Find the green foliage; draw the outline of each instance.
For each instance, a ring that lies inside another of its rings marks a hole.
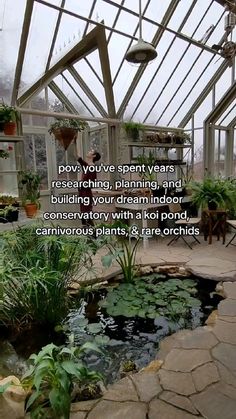
[[[51,134],[52,134],[54,130],[62,128],[71,128],[77,131],[81,131],[85,129],[88,125],[89,124],[85,121],[83,121],[76,119],[57,119],[52,125],[51,123],[50,129],[47,131]]]
[[[5,123],[10,122],[15,122],[19,121],[20,117],[20,115],[18,111],[13,107],[3,104],[1,104],[0,107],[0,121],[4,121]]]
[[[218,208],[226,208],[228,209],[235,206],[236,198],[236,185],[231,181],[225,179],[217,178],[213,178],[207,177],[201,182],[192,182],[190,186],[191,186],[193,192],[192,197],[192,201],[199,207],[207,207],[209,203],[215,203]]]
[[[2,218],[6,218],[12,211],[14,212],[19,210],[17,208],[12,206],[13,205],[8,205],[6,206],[2,209],[0,209],[0,217]]]
[[[179,321],[179,319],[188,315],[193,307],[199,307],[201,302],[192,296],[196,294],[196,282],[191,279],[186,279],[182,280],[175,278],[162,282],[154,282],[159,279],[158,273],[153,276],[136,278],[133,284],[121,284],[115,289],[109,291],[105,299],[99,302],[100,307],[105,307],[108,314],[112,316],[117,316],[149,318],[154,319],[163,315],[166,319]]]
[[[64,319],[67,314],[72,302],[67,290],[71,282],[78,280],[80,275],[92,270],[92,254],[95,254],[100,245],[99,241],[91,244],[86,238],[62,236],[38,236],[35,231],[35,225],[31,226],[19,228],[14,231],[3,233],[1,243],[2,247],[1,252],[0,287],[2,295],[0,303],[0,323],[19,329],[35,324],[43,324],[48,327],[53,327]]]
[[[154,166],[156,161],[156,156],[150,151],[149,150],[149,155],[147,156],[143,154],[137,156],[137,163],[140,165],[144,165],[145,167],[145,171],[144,173],[140,172],[139,175],[143,180],[147,180],[152,181],[156,179],[156,173],[152,172],[151,174],[148,170],[148,166]]]
[[[6,205],[18,204],[18,202],[17,198],[10,195],[0,195],[0,204],[8,204]]]
[[[133,246],[131,243],[124,240],[120,240],[112,244],[107,244],[110,251],[109,253],[101,258],[103,266],[109,268],[114,260],[117,262],[122,270],[123,277],[123,281],[127,283],[132,283],[136,274],[135,265],[136,256],[139,240],[137,240]]]
[[[30,202],[29,203],[37,204],[39,208],[40,186],[42,178],[41,177],[38,173],[30,171],[21,171],[20,174],[19,188],[21,191],[22,199],[24,203]]]
[[[31,390],[31,394],[26,405],[26,411],[31,410],[31,417],[36,419],[45,416],[41,416],[43,407],[50,406],[49,412],[51,417],[56,419],[61,418],[69,419],[70,413],[70,407],[73,389],[75,384],[79,387],[90,384],[102,380],[102,376],[94,371],[89,370],[81,359],[82,355],[87,352],[94,351],[101,353],[101,350],[94,344],[90,343],[86,343],[80,347],[71,346],[59,347],[53,344],[50,344],[42,348],[38,355],[34,354],[30,356],[29,360],[31,365],[29,369],[23,377],[22,384],[27,388]]]
[[[130,121],[124,123],[123,126],[125,130],[127,135],[132,138],[135,139],[139,138],[139,131],[144,129],[143,125],[141,123],[137,123],[130,120]]]

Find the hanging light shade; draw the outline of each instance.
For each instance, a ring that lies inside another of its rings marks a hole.
[[[130,48],[127,52],[125,56],[125,58],[128,62],[136,64],[140,64],[147,63],[151,61],[157,57],[157,53],[153,45],[149,43],[144,41],[142,38],[142,23],[141,0],[139,0],[139,40],[133,45]]]
[[[139,38],[138,42],[130,47],[126,54],[125,59],[129,62],[137,64],[147,63],[151,61],[157,57],[157,53],[153,45]]]

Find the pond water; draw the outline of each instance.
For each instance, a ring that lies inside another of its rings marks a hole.
[[[145,366],[156,357],[159,343],[162,338],[180,329],[186,328],[193,329],[203,324],[211,312],[218,304],[222,297],[214,293],[216,282],[207,280],[201,280],[194,278],[196,282],[197,294],[193,296],[201,301],[199,307],[192,308],[184,319],[168,319],[163,316],[152,318],[114,316],[107,314],[106,310],[97,303],[107,297],[107,289],[96,290],[88,294],[80,309],[72,310],[63,325],[67,338],[73,334],[75,343],[80,345],[89,340],[96,342],[103,347],[104,355],[91,354],[86,356],[86,361],[91,368],[101,372],[104,376],[106,383],[110,383],[120,378],[120,365],[127,360],[133,360],[139,369]],[[25,361],[31,353],[38,351],[49,342],[60,343],[55,336],[38,330],[34,334],[32,330],[10,343],[6,341],[0,343],[0,375],[14,374],[19,376],[25,369],[26,365]]]
[[[93,354],[87,357],[87,361],[90,366],[104,375],[107,383],[111,383],[119,378],[119,372],[121,364],[127,360],[133,360],[139,369],[147,365],[151,360],[155,359],[159,343],[162,338],[179,330],[184,328],[193,329],[205,323],[208,316],[217,306],[222,297],[214,293],[216,284],[214,281],[202,280],[196,280],[197,284],[197,293],[194,297],[199,299],[201,303],[200,307],[190,309],[189,317],[178,321],[168,320],[164,317],[160,316],[154,319],[137,317],[129,318],[122,316],[114,316],[108,315],[105,308],[99,307],[98,303],[101,298],[105,298],[108,290],[101,290],[92,294],[88,302],[84,302],[83,307],[79,310],[72,311],[67,322],[68,330],[74,334],[75,341],[78,345],[92,338],[99,343],[104,344],[104,356],[102,357]],[[96,334],[96,324],[99,326]],[[92,329],[88,328],[92,323]]]

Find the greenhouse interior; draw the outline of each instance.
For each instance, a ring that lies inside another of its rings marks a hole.
[[[195,419],[236,419],[236,413],[236,115],[236,0],[0,0],[0,348],[0,419]]]

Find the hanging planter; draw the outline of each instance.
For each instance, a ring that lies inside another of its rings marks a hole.
[[[52,124],[49,130],[49,133],[54,135],[55,139],[57,139],[63,147],[65,151],[66,151],[72,141],[76,139],[78,131],[82,131],[83,130],[88,126],[87,122],[75,119],[59,119],[54,123]]]

